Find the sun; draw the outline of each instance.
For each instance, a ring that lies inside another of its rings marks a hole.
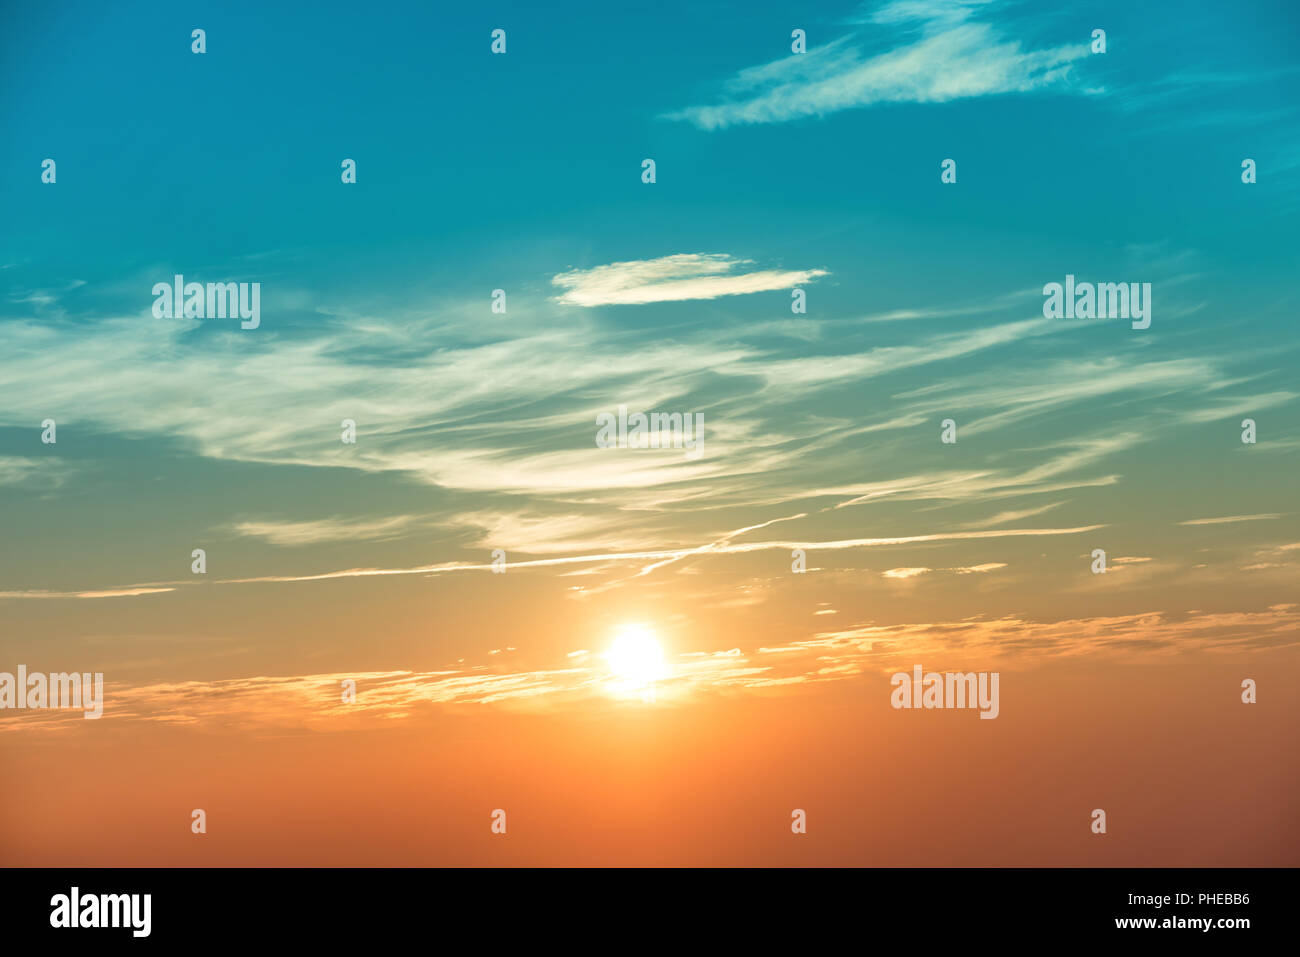
[[[663,648],[650,629],[640,624],[628,624],[620,629],[604,656],[613,674],[624,687],[630,689],[647,689],[666,675]]]

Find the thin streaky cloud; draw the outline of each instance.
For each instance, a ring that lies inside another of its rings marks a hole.
[[[666,114],[666,119],[687,121],[706,131],[738,125],[778,123],[886,103],[942,103],[960,99],[1052,89],[1078,93],[1099,93],[1099,88],[1083,88],[1070,82],[1072,63],[1090,55],[1087,42],[1027,50],[996,25],[971,20],[972,5],[952,3],[918,3],[909,1],[888,4],[873,16],[873,31],[851,34],[805,52],[742,70],[723,83],[723,96],[717,103],[693,106]],[[871,56],[863,53],[862,42],[884,27],[898,30],[901,43],[894,48]]]
[[[1265,514],[1256,514],[1216,517],[1182,521],[1177,524],[1184,526],[1191,526],[1223,524],[1263,520],[1272,520],[1282,518],[1283,513],[1269,513]]]
[[[55,486],[62,484],[74,469],[70,464],[56,460],[40,459],[29,457],[0,455],[0,486],[9,485],[36,484]]]
[[[933,569],[925,567],[900,567],[886,570],[882,574],[883,577],[891,579],[905,580],[921,576],[932,572]]]
[[[1227,418],[1253,415],[1259,410],[1289,403],[1300,397],[1300,393],[1283,390],[1273,392],[1235,398],[1225,398],[1203,408],[1189,410],[1182,414],[1182,421],[1190,423],[1211,423]]]
[[[1300,617],[1295,603],[1280,603],[1263,609],[1220,612],[1189,611],[1181,616],[1158,610],[1134,614],[1041,620],[1015,616],[891,624],[867,622],[779,644],[680,653],[667,659],[667,675],[655,685],[658,703],[689,700],[697,694],[721,691],[758,692],[849,679],[865,673],[885,673],[919,657],[995,661],[1014,655],[1038,659],[1100,654],[1133,658],[1219,652],[1237,655],[1295,645],[1300,639]],[[565,667],[513,671],[480,665],[424,671],[349,672],[109,685],[104,720],[140,721],[199,728],[238,726],[253,729],[304,727],[317,731],[351,731],[372,723],[414,719],[448,707],[486,705],[509,708],[562,707],[611,693],[609,674],[588,652],[565,653]],[[80,710],[52,709],[18,716],[0,715],[0,732],[69,731],[85,727]],[[343,679],[355,680],[360,693],[353,704],[339,702],[338,687]]]
[[[1016,537],[1032,537],[1080,534],[1107,527],[1101,524],[1066,528],[987,530],[879,538],[868,538],[821,541],[795,541],[731,542],[728,538],[760,526],[739,530],[721,541],[690,548],[576,555],[508,562],[509,570],[595,563],[650,562],[650,571],[661,564],[695,556],[739,554],[770,550],[790,552],[797,548],[806,551],[828,551],[937,542]],[[453,572],[495,570],[491,563],[446,562],[410,567],[382,568],[353,568],[307,575],[284,575],[220,579],[214,584],[296,583],[355,578],[418,575],[432,576]],[[176,586],[201,583],[178,582],[175,586],[164,588],[132,586],[94,591],[45,592],[29,591],[0,592],[0,598],[69,598],[127,596],[173,590]],[[776,519],[763,525],[774,524],[785,519]]]
[[[301,546],[342,541],[391,539],[409,531],[421,521],[417,516],[402,515],[379,519],[358,519],[330,518],[303,522],[281,521],[240,521],[230,526],[230,531],[239,536],[260,539],[277,546]]]
[[[1065,504],[1064,502],[1056,502],[1037,507],[1015,510],[1002,511],[985,519],[967,523],[965,527],[972,529],[986,528],[1012,521],[1018,521],[1041,514]]]
[[[959,574],[982,574],[1008,567],[1007,563],[995,562],[991,562],[970,566],[957,567],[951,570]]]
[[[175,587],[124,586],[125,587],[99,590],[68,591],[34,590],[0,591],[0,599],[90,599],[128,597],[163,593],[175,591]]]
[[[1027,536],[1049,536],[1079,534],[1105,528],[1104,523],[1070,528],[993,530],[944,533],[883,538],[867,538],[824,541],[772,541],[705,545],[697,548],[570,556],[507,563],[513,569],[600,562],[631,561],[658,561],[707,554],[736,554],[770,550],[791,551],[795,549],[826,551],[934,542]],[[405,568],[356,568],[304,576],[264,576],[251,578],[222,580],[220,584],[243,584],[317,581],[339,578],[442,573],[459,571],[492,570],[492,564],[478,563],[450,562],[438,564]]]
[[[671,301],[702,300],[791,288],[828,274],[825,269],[736,271],[742,267],[752,265],[752,260],[736,259],[725,254],[693,254],[672,255],[650,260],[617,262],[586,269],[575,269],[555,275],[551,283],[564,291],[554,300],[562,304],[585,307],[609,305],[631,305]]]

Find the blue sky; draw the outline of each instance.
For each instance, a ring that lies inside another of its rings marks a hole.
[[[613,12],[603,5],[461,11],[445,5],[316,5],[311,15],[244,4],[31,7],[11,10],[4,41],[6,262],[27,261],[20,283],[59,282],[53,266],[66,263],[88,282],[169,263],[224,266],[249,256],[270,257],[285,274],[339,298],[371,299],[390,282],[403,302],[420,293],[478,298],[483,284],[546,292],[546,280],[561,269],[689,251],[726,252],[784,265],[828,265],[838,278],[819,304],[845,314],[870,298],[890,306],[910,281],[962,296],[992,292],[1063,255],[1103,269],[1117,263],[1124,245],[1178,241],[1279,279],[1288,263],[1276,240],[1294,209],[1296,74],[1283,24],[1295,17],[1286,4],[1261,4],[1254,19],[1218,4],[1076,5],[1067,15],[1030,3],[921,3],[833,7],[813,17],[790,5],[656,5]],[[712,110],[734,117],[784,98],[813,110],[707,130],[675,115]],[[916,67],[901,80],[872,78],[872,62],[910,56]],[[59,161],[60,190],[44,192],[30,170],[48,155]],[[1261,164],[1259,188],[1242,197],[1235,171],[1246,154]],[[936,190],[938,160],[958,158],[961,189]],[[334,189],[343,156],[361,164],[356,190]],[[727,92],[739,73],[767,69],[773,75],[745,93]],[[787,55],[793,26],[808,31],[810,51],[802,60]],[[657,186],[641,188],[639,162],[648,155],[659,163]],[[1257,244],[1224,234],[1255,210],[1274,213],[1246,222]],[[198,24],[209,32],[208,54],[190,54],[188,32]],[[508,30],[508,55],[488,54],[489,30]],[[1108,53],[1087,54],[1090,31],[1107,28]],[[954,53],[971,75],[936,81],[954,69]],[[77,243],[69,244],[67,216],[75,216]]]

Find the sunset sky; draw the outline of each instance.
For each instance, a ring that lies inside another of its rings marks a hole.
[[[890,0],[865,4],[578,4],[457,9],[440,5],[76,4],[6,6],[0,18],[0,670],[104,672],[104,718],[67,711],[0,711],[0,865],[834,864],[839,865],[1298,865],[1300,362],[1296,332],[1300,161],[1297,11],[1287,3],[1083,3],[1067,14],[1027,3]],[[1001,714],[890,708],[891,674],[924,670],[1001,673]],[[155,318],[152,287],[181,273],[191,282],[261,282],[260,328],[229,319]],[[1043,318],[1043,286],[1066,278],[1152,284],[1152,321]],[[597,448],[596,417],[620,410],[703,414],[703,450]],[[630,634],[656,657],[654,681],[620,672],[617,641]],[[1108,834],[1089,833],[1092,809],[1107,809]],[[793,808],[807,810],[808,834],[791,834]],[[207,810],[208,833],[190,833],[193,808]],[[1242,679],[1258,681],[1258,704],[1241,702]],[[494,27],[507,31],[507,53],[489,52]],[[489,832],[495,808],[508,812],[507,834]]]

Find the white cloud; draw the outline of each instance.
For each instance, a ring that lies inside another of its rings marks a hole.
[[[72,470],[71,466],[53,457],[40,458],[0,455],[0,485],[43,484],[48,486],[61,484]]]
[[[977,565],[959,567],[952,569],[959,574],[981,574],[1007,567],[1007,563],[991,562]]]
[[[899,580],[906,580],[935,572],[936,569],[925,567],[902,567],[885,570],[882,577]],[[991,562],[969,566],[961,566],[938,570],[954,572],[961,575],[972,574],[981,574],[1007,567],[1007,563]]]
[[[504,511],[481,510],[459,513],[449,519],[449,523],[474,529],[479,533],[471,547],[489,548],[503,542],[509,542],[511,551],[534,555],[547,555],[586,549],[606,548],[614,552],[626,542],[627,519],[621,514],[597,515],[570,513],[549,515],[535,514],[520,510]]]
[[[1105,525],[1090,525],[1067,528],[1016,529],[940,533],[892,537],[830,540],[769,540],[754,542],[736,542],[731,539],[751,529],[740,529],[719,541],[692,548],[652,549],[583,555],[567,555],[511,562],[511,570],[581,564],[643,562],[642,575],[681,559],[705,556],[744,554],[771,550],[789,553],[796,548],[808,551],[834,551],[902,545],[1007,538],[1073,535],[1096,531]],[[329,572],[301,575],[278,575],[219,580],[220,584],[313,582],[337,579],[415,575],[429,575],[465,571],[490,571],[490,563],[454,561],[410,567],[382,568],[352,568]],[[892,572],[912,571],[916,573],[927,572],[932,569],[891,569]],[[902,574],[888,577],[910,577]]]
[[[1041,506],[1023,509],[1002,511],[988,518],[968,523],[964,527],[974,529],[990,527],[1008,522],[1017,521],[1038,515],[1060,506],[1065,503],[1059,501]]]
[[[393,538],[409,530],[417,520],[417,516],[403,515],[386,518],[350,520],[335,518],[296,522],[288,521],[241,521],[231,526],[231,530],[241,536],[259,538],[275,545],[286,546],[299,546],[338,541],[371,540]]]
[[[933,570],[925,567],[901,567],[887,570],[882,573],[884,577],[892,579],[908,579],[926,574]]]
[[[0,599],[92,599],[101,598],[132,597],[170,592],[176,589],[172,587],[153,587],[141,585],[98,590],[74,591],[30,590],[8,591],[0,591]]]
[[[958,99],[1006,93],[1024,93],[1065,84],[1072,62],[1089,55],[1087,42],[1028,51],[991,24],[971,21],[971,4],[909,1],[887,4],[873,16],[872,35],[885,27],[899,29],[905,42],[891,50],[868,56],[858,47],[855,33],[803,53],[741,71],[725,82],[722,102],[685,108],[667,115],[669,119],[685,120],[708,131],[735,125],[783,122],[881,103],[940,103]]]
[[[817,269],[788,271],[768,270],[737,272],[738,267],[750,265],[753,261],[734,259],[728,255],[691,253],[671,255],[650,260],[618,262],[583,270],[573,270],[555,275],[551,283],[565,291],[555,299],[562,304],[586,307],[706,299],[791,288],[827,274],[827,270]]]
[[[1241,515],[1196,519],[1179,522],[1178,525],[1189,526],[1236,523],[1241,522],[1263,520],[1273,520],[1283,517],[1278,513]]]

